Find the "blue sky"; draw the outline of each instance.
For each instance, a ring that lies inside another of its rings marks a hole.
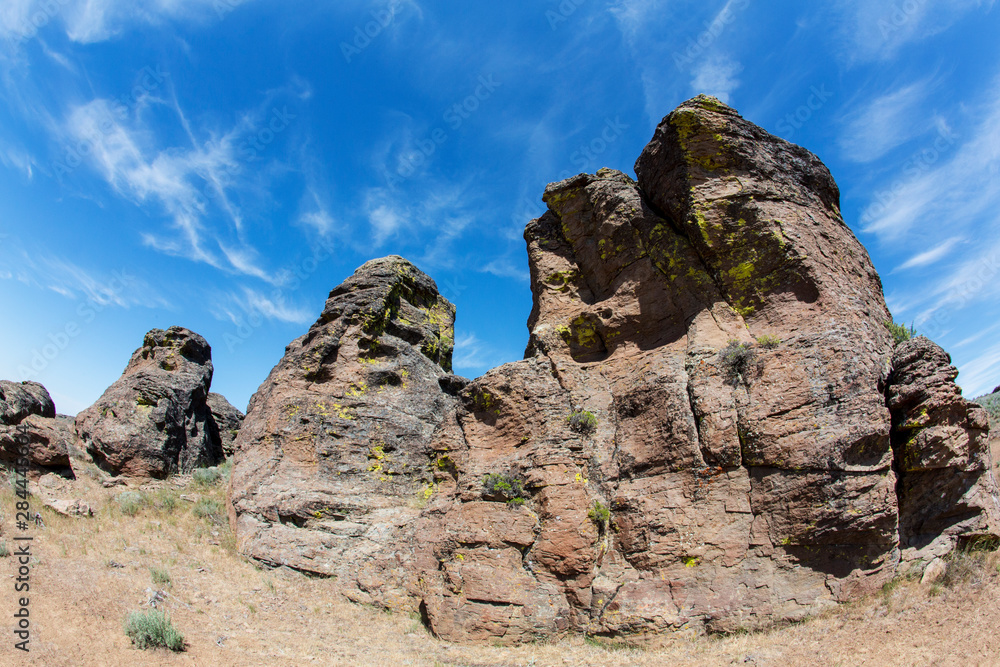
[[[785,1],[545,0],[487,5],[431,0],[3,0],[0,23],[0,378],[41,380],[65,414],[85,409],[118,377],[146,330],[178,324],[199,332],[213,345],[215,388],[242,409],[289,343],[317,319],[329,291],[369,258],[400,253],[429,273],[458,308],[456,371],[471,377],[523,355],[530,302],[522,227],[543,210],[540,197],[547,182],[607,166],[628,172],[660,119],[682,101],[700,92],[717,95],[757,124],[818,154],[840,183],[844,218],[870,251],[896,319],[914,324],[951,352],[967,396],[985,393],[1000,383],[1000,49],[1000,10],[989,0],[838,0],[810,3]]]

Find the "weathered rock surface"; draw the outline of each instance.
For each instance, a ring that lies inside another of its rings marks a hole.
[[[882,585],[900,564],[900,496],[906,504],[907,471],[897,486],[887,383],[893,357],[881,284],[866,252],[840,217],[838,187],[817,157],[761,130],[712,98],[698,97],[667,116],[636,164],[637,182],[612,169],[572,178],[546,188],[547,213],[526,227],[533,301],[525,360],[500,366],[472,382],[449,375],[453,311],[426,276],[398,257],[373,260],[332,292],[318,323],[294,343],[254,397],[237,440],[231,488],[231,517],[241,552],[261,562],[333,576],[352,599],[422,612],[437,635],[454,640],[524,641],[568,630],[610,635],[689,629],[734,630],[793,620]],[[989,530],[989,481],[982,475],[962,498],[979,498],[977,520],[947,522],[945,506],[914,530],[942,530],[952,539]],[[897,369],[893,391],[908,396],[909,374]],[[982,453],[970,441],[965,466]],[[962,422],[970,435],[979,426],[973,415]]]
[[[222,444],[210,426],[212,418],[207,402],[213,371],[210,345],[200,336],[184,328],[172,327],[166,330],[153,329],[145,335],[143,346],[133,354],[122,376],[106,390],[99,400],[76,417],[76,427],[80,447],[91,455],[98,466],[114,475],[162,478],[173,472],[186,472],[198,467],[214,465],[223,460]]]
[[[56,414],[54,403],[45,387],[35,382],[16,383],[7,381],[0,381],[0,463],[10,468],[15,467],[19,449],[19,439],[23,439],[28,446],[29,474],[33,479],[52,471],[68,477],[73,477],[68,449],[74,440],[73,418]]]
[[[214,393],[209,393],[207,401],[212,417],[209,423],[209,428],[213,433],[213,437],[220,442],[225,457],[231,457],[234,451],[234,443],[246,415],[230,404],[224,396]]]
[[[901,344],[895,351],[888,395],[893,423],[893,445],[899,482],[899,539],[906,558],[931,558],[945,554],[960,540],[965,541],[995,537],[995,527],[1000,524],[1000,496],[992,469],[989,436],[989,416],[983,407],[964,398],[954,381],[958,373],[945,351],[925,337],[918,337]]]
[[[47,418],[54,418],[56,414],[54,403],[44,386],[36,382],[27,381],[19,383],[4,380],[0,380],[0,425],[16,425],[30,415],[37,415]]]

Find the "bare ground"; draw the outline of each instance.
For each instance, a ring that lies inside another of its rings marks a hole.
[[[198,485],[186,476],[143,488],[145,502],[134,515],[116,499],[126,487],[102,488],[94,471],[55,491],[63,497],[88,499],[97,512],[91,519],[64,517],[42,506],[38,497],[32,498],[32,512],[40,511],[45,524],[21,533],[14,525],[16,497],[7,483],[0,492],[3,535],[0,539],[13,552],[15,535],[33,535],[30,604],[31,633],[30,654],[15,650],[13,617],[19,596],[14,590],[17,562],[13,555],[0,559],[0,630],[0,665],[71,665],[426,665],[430,666],[561,665],[989,665],[1000,664],[1000,639],[995,632],[1000,609],[1000,576],[996,554],[973,554],[954,564],[954,582],[932,586],[901,580],[879,594],[794,626],[768,632],[719,638],[671,636],[638,647],[602,644],[576,637],[517,647],[454,645],[434,639],[416,619],[352,604],[331,593],[331,582],[281,570],[261,570],[236,555],[224,513],[214,513],[224,496],[222,484]],[[166,599],[159,604],[186,639],[186,651],[137,650],[122,629],[129,612],[148,609],[149,592],[164,591]]]

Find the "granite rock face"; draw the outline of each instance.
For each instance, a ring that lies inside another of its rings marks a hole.
[[[99,467],[114,475],[161,478],[175,472],[186,472],[198,467],[214,465],[223,460],[222,444],[211,428],[212,416],[207,402],[213,371],[210,346],[200,335],[180,327],[172,327],[166,330],[154,329],[145,335],[143,345],[132,356],[122,376],[91,406],[78,415],[75,424],[80,448],[87,451]]]
[[[969,533],[993,534],[990,475],[981,475],[975,410],[953,424],[968,433],[966,460],[956,453],[946,465],[970,473],[955,516],[975,510],[982,519],[949,522],[948,506],[922,512],[918,480],[893,459],[909,398],[889,410],[886,396],[912,394],[904,357],[894,359],[881,283],[866,252],[840,217],[838,187],[817,157],[761,130],[713,98],[697,97],[666,116],[636,164],[638,183],[619,171],[603,170],[550,185],[543,196],[549,211],[526,227],[533,302],[525,360],[500,366],[472,382],[449,375],[454,311],[426,276],[398,257],[373,260],[331,293],[323,314],[307,335],[293,342],[253,399],[236,443],[230,513],[241,552],[261,562],[337,577],[337,586],[358,601],[421,612],[434,632],[445,639],[518,642],[570,631],[612,635],[679,630],[732,631],[794,620],[880,586],[898,571],[902,526],[909,526],[904,549],[917,548],[937,530],[952,542]],[[919,451],[934,452],[930,434]]]
[[[231,404],[223,395],[214,393],[209,393],[207,401],[212,418],[209,422],[209,428],[212,432],[213,438],[217,438],[221,445],[225,457],[231,457],[234,451],[234,445],[236,437],[242,425],[245,415]]]

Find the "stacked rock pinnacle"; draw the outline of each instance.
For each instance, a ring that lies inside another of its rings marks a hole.
[[[818,157],[767,133],[713,98],[700,96],[667,115],[635,165],[638,181],[612,169],[570,178],[545,189],[546,214],[526,226],[533,302],[525,360],[503,365],[470,382],[449,373],[455,311],[427,276],[398,256],[369,262],[332,292],[318,323],[294,343],[257,392],[236,441],[230,512],[241,552],[263,563],[336,577],[334,585],[356,601],[421,612],[434,632],[445,639],[519,642],[568,631],[615,635],[690,629],[731,632],[800,618],[868,591],[967,538],[997,536],[998,504],[981,411],[960,397],[947,361],[928,340],[894,352],[880,280],[865,250],[841,218],[837,185]]]

